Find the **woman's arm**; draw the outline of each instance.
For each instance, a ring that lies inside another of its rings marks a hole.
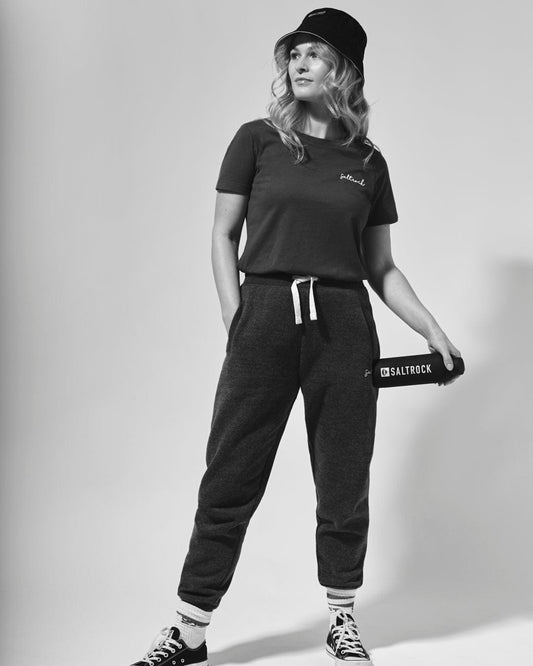
[[[430,352],[440,352],[446,365],[449,369],[453,368],[453,362],[450,355],[461,356],[460,352],[450,341],[433,316],[420,301],[405,276],[395,264],[392,258],[389,223],[365,228],[362,239],[362,249],[369,277],[368,282],[384,303],[407,324],[426,339]]]
[[[212,233],[212,248],[211,252],[212,266],[224,323],[227,333],[233,317],[240,303],[240,289],[239,274],[237,266],[239,243],[248,203],[248,195],[225,192],[217,192],[216,198],[214,222]]]

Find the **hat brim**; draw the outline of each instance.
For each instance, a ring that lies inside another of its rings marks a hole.
[[[354,61],[344,53],[319,34],[307,31],[299,30],[294,30],[284,35],[277,40],[274,46],[274,52],[282,42],[289,37],[296,34],[307,34],[312,35],[318,38],[326,43],[337,52],[342,54],[345,58],[351,62],[360,75],[364,84],[365,80],[364,75]]]

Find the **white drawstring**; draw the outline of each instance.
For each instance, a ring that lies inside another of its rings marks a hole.
[[[309,275],[291,275],[294,279],[291,286],[295,315],[295,324],[302,324],[301,309],[298,288],[298,284],[306,281],[310,281],[309,290],[309,302],[310,320],[316,320],[317,316],[313,291],[313,285],[315,281],[319,279],[318,277]]]

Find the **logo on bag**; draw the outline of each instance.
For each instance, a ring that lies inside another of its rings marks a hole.
[[[362,178],[358,180],[351,175],[349,174],[341,173],[339,178],[340,180],[345,179],[346,179],[353,183],[358,184],[363,187],[367,186],[366,185],[364,178]]]
[[[381,367],[380,372],[381,377],[386,377],[401,376],[419,374],[432,374],[431,364],[424,364],[420,365],[410,365],[394,367]]]

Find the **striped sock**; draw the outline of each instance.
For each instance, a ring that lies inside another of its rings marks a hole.
[[[189,647],[194,649],[204,642],[207,628],[211,620],[212,611],[209,612],[183,601],[178,597],[179,601],[176,612],[177,618],[173,626],[179,627],[180,633],[180,637]]]
[[[330,613],[330,623],[334,623],[334,615],[335,611],[342,610],[353,615],[353,610],[355,599],[356,589],[340,589],[329,587],[327,587],[327,600]]]

